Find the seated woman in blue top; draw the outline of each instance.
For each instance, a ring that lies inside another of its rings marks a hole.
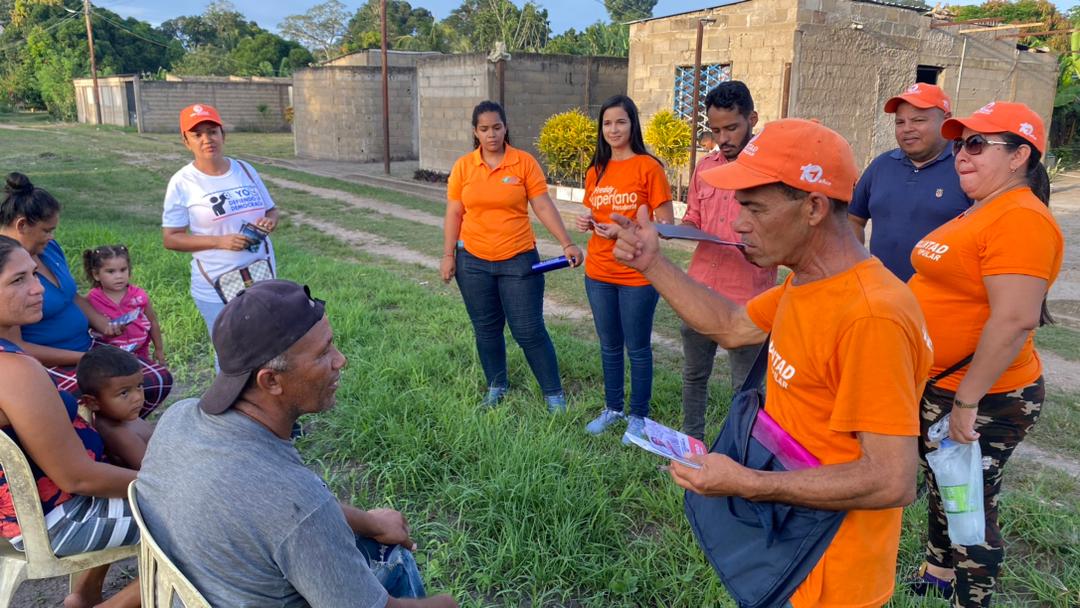
[[[113,466],[102,461],[103,443],[100,436],[78,415],[76,400],[69,393],[58,393],[41,364],[19,348],[20,326],[37,322],[42,315],[44,289],[34,275],[37,263],[18,241],[0,235],[0,387],[18,386],[19,390],[0,390],[0,429],[20,447],[29,461],[45,516],[52,550],[58,557],[138,543],[138,531],[126,499],[126,488],[135,477],[136,471]],[[125,607],[140,605],[138,583],[133,583],[102,604],[102,586],[108,569],[108,564],[82,573],[64,603],[65,608],[80,608],[92,606]],[[20,551],[25,550],[5,474],[0,470],[0,537]]]
[[[0,204],[0,234],[18,241],[37,264],[36,276],[44,290],[43,313],[38,322],[24,326],[18,343],[22,349],[39,360],[46,367],[58,389],[75,393],[78,389],[74,370],[83,354],[99,344],[91,338],[88,329],[92,327],[101,334],[114,335],[124,330],[94,309],[84,297],[78,294],[76,282],[70,272],[65,255],[53,238],[60,216],[60,203],[44,189],[36,188],[24,174],[10,173],[6,179],[5,196]],[[140,358],[143,373],[145,402],[141,416],[146,415],[164,401],[172,386],[172,376],[165,366]]]

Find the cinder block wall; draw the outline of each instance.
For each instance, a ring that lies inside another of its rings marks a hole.
[[[372,162],[383,159],[381,67],[328,66],[301,70],[294,73],[294,137],[296,153],[298,157],[325,160]],[[413,159],[417,158],[416,69],[407,67],[389,67],[388,72],[390,108],[390,151],[392,160]]]
[[[895,147],[892,116],[883,112],[884,102],[914,83],[918,64],[942,68],[938,83],[953,98],[955,115],[967,115],[993,99],[1025,102],[1042,115],[1049,125],[1056,83],[1057,63],[1055,55],[1018,52],[1012,42],[993,40],[992,35],[955,36],[955,29],[930,29],[930,20],[914,11],[846,0],[798,0],[798,30],[795,36],[795,58],[791,82],[790,115],[818,119],[843,134],[853,145],[856,162],[864,166],[879,153]],[[960,72],[961,55],[964,61],[962,78]]]
[[[290,84],[253,82],[142,81],[140,85],[143,128],[148,132],[170,132],[179,131],[179,111],[192,103],[207,103],[219,110],[227,130],[242,131],[288,131],[290,127],[285,120],[285,110],[290,104]]]
[[[735,4],[631,24],[629,64],[629,94],[636,102],[645,121],[659,110],[673,109],[675,67],[681,66],[693,67],[697,24],[701,18],[715,19],[715,23],[705,25],[702,47],[702,64],[731,64],[732,78],[746,83],[754,97],[756,107],[762,122],[781,118],[783,85],[785,64],[792,63],[797,7],[796,0],[750,0]]]
[[[479,101],[496,98],[498,93],[494,77],[494,67],[483,54],[464,54],[420,59],[417,65],[417,88],[419,103],[419,131],[422,135],[419,150],[419,166],[423,169],[448,173],[456,159],[472,149],[471,111]],[[509,115],[510,129],[514,128],[514,118]]]
[[[536,140],[545,121],[554,114],[577,108],[583,109],[594,118],[603,102],[612,95],[624,93],[627,79],[627,60],[622,58],[529,54],[515,54],[506,66],[506,108],[514,145],[533,154],[543,166],[543,160],[536,148]]]

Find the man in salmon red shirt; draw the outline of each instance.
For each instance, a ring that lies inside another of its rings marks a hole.
[[[751,137],[758,118],[750,91],[743,82],[731,81],[719,84],[706,95],[705,102],[708,125],[718,149],[704,157],[698,164],[687,194],[687,210],[681,222],[728,241],[739,241],[733,225],[740,208],[732,190],[715,188],[701,178],[702,173],[736,159]],[[697,246],[688,268],[689,277],[742,306],[751,298],[775,285],[777,274],[776,266],[760,268],[747,261],[737,248],[701,241]],[[708,400],[708,384],[712,371],[717,348],[716,342],[684,323],[681,330],[684,353],[683,382],[683,432],[704,441],[705,417]],[[737,389],[742,384],[752,365],[761,345],[755,344],[727,350],[731,385]]]
[[[769,124],[748,143],[736,160],[701,175],[716,188],[732,189],[743,210],[733,226],[745,245],[745,258],[760,267],[782,264],[793,270],[784,282],[741,306],[693,281],[659,253],[657,234],[647,215],[639,213],[635,224],[621,216],[615,257],[643,273],[683,320],[727,349],[762,342],[771,335],[765,410],[788,434],[817,458],[822,465],[802,470],[766,473],[742,466],[726,456],[714,453],[695,457],[700,470],[673,462],[669,468],[676,483],[692,492],[845,512],[843,521],[819,561],[788,600],[792,606],[879,607],[892,596],[903,506],[915,499],[919,400],[932,360],[924,319],[911,291],[860,245],[846,218],[857,174],[850,146],[840,135],[816,122],[786,118]]]

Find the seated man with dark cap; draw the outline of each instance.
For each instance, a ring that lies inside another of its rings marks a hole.
[[[281,280],[259,282],[230,301],[216,320],[212,337],[222,369],[202,399],[177,402],[160,418],[137,480],[139,506],[150,532],[171,559],[213,606],[244,607],[457,607],[455,600],[445,595],[423,599],[425,592],[409,548],[415,548],[403,515],[388,509],[365,511],[338,502],[319,476],[305,467],[289,436],[298,416],[333,408],[341,371],[347,360],[335,346],[323,302],[312,298],[307,287]]]

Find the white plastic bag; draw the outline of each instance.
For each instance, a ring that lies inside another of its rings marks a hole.
[[[953,544],[966,546],[983,544],[985,540],[985,520],[983,498],[983,482],[981,450],[978,441],[967,444],[961,444],[949,439],[949,414],[928,429],[928,437],[931,443],[940,441],[940,447],[926,456],[928,463],[934,474],[948,522],[948,534]]]

